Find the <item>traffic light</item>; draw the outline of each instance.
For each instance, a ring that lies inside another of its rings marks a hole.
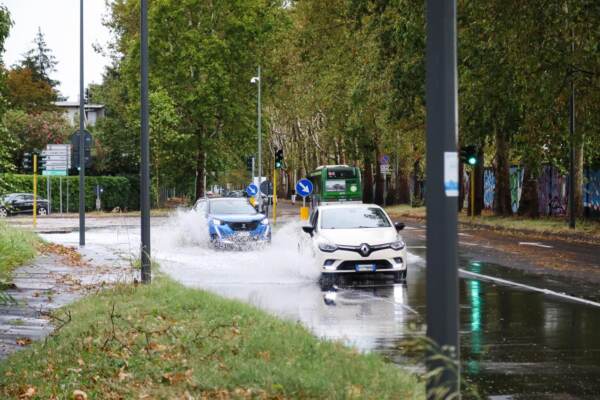
[[[461,162],[474,166],[476,165],[478,161],[477,152],[477,147],[473,145],[467,145],[469,146],[465,146],[461,147],[460,152],[460,158]]]
[[[247,169],[248,171],[252,171],[253,167],[253,163],[254,157],[250,156],[251,157],[247,157],[246,162]]]
[[[280,149],[276,151],[275,158],[275,168],[277,169],[281,169],[283,166],[283,151],[284,150]]]
[[[26,171],[31,171],[32,169],[32,154],[28,152],[23,154],[22,167],[23,170]]]

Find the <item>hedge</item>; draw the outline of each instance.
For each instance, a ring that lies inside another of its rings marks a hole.
[[[139,210],[139,178],[135,176],[86,176],[85,183],[85,196],[86,210],[96,210],[96,185],[100,185],[104,189],[101,197],[103,210],[111,210],[118,207],[124,210]],[[60,209],[60,186],[62,180],[63,212],[78,212],[79,186],[79,176],[67,176],[65,177],[54,177],[50,178],[52,201],[52,211],[57,213]],[[31,193],[33,185],[33,175],[0,174],[0,194],[15,192]],[[38,176],[38,196],[48,199],[47,184],[48,177]],[[69,208],[67,211],[67,191],[69,200]]]

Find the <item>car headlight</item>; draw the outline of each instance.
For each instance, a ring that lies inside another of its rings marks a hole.
[[[337,250],[337,246],[335,244],[328,242],[320,242],[318,245],[319,249],[324,252],[333,252]]]
[[[219,226],[217,225],[221,225],[221,221],[217,219],[213,219],[212,222],[213,224]]]
[[[402,250],[405,246],[405,242],[401,239],[391,243],[390,246],[393,250]]]
[[[268,225],[269,223],[268,218],[265,218],[263,219],[259,222],[263,225]]]

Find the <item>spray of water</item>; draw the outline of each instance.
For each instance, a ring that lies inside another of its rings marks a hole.
[[[298,244],[304,234],[301,230],[299,222],[281,222],[273,231],[271,244],[267,246],[248,247],[238,250],[216,250],[209,242],[207,222],[204,217],[193,211],[179,211],[170,218],[168,222],[153,231],[153,254],[160,263],[163,270],[178,280],[194,285],[237,284],[286,284],[304,282],[316,282],[320,274],[318,268],[309,254],[299,252]]]

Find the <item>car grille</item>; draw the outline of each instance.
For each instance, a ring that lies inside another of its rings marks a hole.
[[[232,230],[237,231],[251,231],[256,229],[259,223],[258,221],[254,221],[252,222],[228,222],[227,224]]]
[[[337,268],[337,270],[355,270],[355,265],[370,265],[375,264],[376,270],[391,269],[392,267],[389,261],[385,260],[367,260],[363,261],[345,261],[340,264]]]

